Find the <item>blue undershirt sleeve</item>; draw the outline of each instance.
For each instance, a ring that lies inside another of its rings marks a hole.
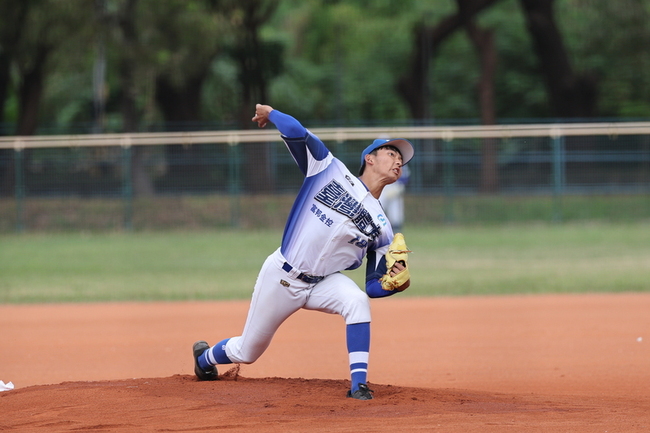
[[[329,151],[319,138],[308,132],[300,122],[291,116],[274,109],[269,113],[269,119],[277,128],[282,135],[288,148],[303,174],[307,175],[308,164],[307,151],[318,161],[325,159],[329,153]]]
[[[366,275],[366,293],[371,298],[377,298],[391,296],[398,292],[396,291],[388,291],[383,289],[379,280],[386,272],[386,260],[384,256],[376,260],[377,256],[375,251],[370,251],[367,256]]]
[[[303,125],[298,120],[291,116],[274,109],[269,114],[269,119],[277,128],[282,135],[288,138],[304,138],[307,132]]]
[[[380,280],[370,281],[366,282],[366,292],[369,298],[379,298],[384,297],[391,296],[399,292],[393,291],[384,290],[381,286]]]

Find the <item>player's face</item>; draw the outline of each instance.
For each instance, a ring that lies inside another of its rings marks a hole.
[[[402,156],[397,150],[391,147],[378,148],[376,162],[377,162],[376,167],[380,172],[390,178],[391,178],[392,182],[396,181],[401,176],[402,170]]]

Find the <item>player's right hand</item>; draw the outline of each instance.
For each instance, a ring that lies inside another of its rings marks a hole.
[[[256,104],[256,108],[254,117],[252,119],[253,122],[257,122],[260,128],[264,128],[269,121],[268,116],[273,109],[272,107],[268,105]]]

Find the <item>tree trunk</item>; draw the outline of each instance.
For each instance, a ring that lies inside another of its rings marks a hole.
[[[8,95],[9,82],[10,78],[10,58],[4,51],[0,51],[0,124],[4,123],[5,119],[5,103],[7,99]],[[7,135],[3,129],[0,131],[0,135]]]
[[[45,64],[51,49],[45,45],[41,45],[36,48],[36,54],[30,69],[21,72],[21,82],[19,88],[19,107],[16,131],[16,135],[22,136],[35,135],[38,126],[40,104],[42,99],[44,88],[44,76]],[[29,167],[33,152],[33,149],[23,149],[22,163],[24,167]],[[15,187],[15,168],[13,164],[5,175],[12,177],[8,181],[8,186]]]
[[[27,1],[5,1],[0,4],[0,15],[3,22],[0,43],[0,91],[0,123],[5,122],[5,108],[9,85],[11,80],[10,68],[13,60],[17,57],[20,44],[22,40],[22,34],[25,28],[25,22],[31,3]],[[5,169],[0,163],[0,195],[12,195],[15,191],[15,180],[14,149],[0,149],[0,161],[5,158],[6,162]],[[42,81],[40,82],[41,94],[37,96],[39,105],[42,94]],[[19,134],[19,127],[13,134]],[[25,105],[21,100],[21,107]],[[22,97],[22,88],[19,96]],[[25,84],[23,79],[20,84]],[[0,135],[5,132],[0,131]]]
[[[123,121],[123,132],[138,132],[138,116],[135,99],[134,79],[133,74],[132,65],[124,63],[120,72],[122,87],[122,92],[121,110]],[[153,182],[146,169],[146,157],[148,153],[146,146],[133,146],[131,150],[131,177],[134,196],[149,197],[154,195],[155,191]]]
[[[560,32],[555,22],[553,4],[553,0],[520,0],[525,16],[528,28],[533,41],[534,49],[539,59],[541,69],[549,97],[549,101],[553,114],[558,117],[568,118],[577,117],[593,117],[596,113],[596,83],[592,78],[576,75],[572,69]]]
[[[13,161],[13,149],[0,149],[0,195],[10,195],[13,191],[14,184],[12,178],[14,174]],[[0,124],[4,123],[5,117],[5,102],[7,97],[10,75],[9,71],[10,65],[10,59],[3,50],[0,54]],[[0,135],[10,135],[2,128],[0,128]]]
[[[123,38],[125,55],[121,58],[120,71],[120,78],[122,90],[121,107],[121,112],[123,120],[123,132],[138,132],[139,117],[136,102],[136,89],[135,76],[136,63],[134,59],[138,44],[135,26],[135,11],[137,0],[128,0],[119,17],[119,22]],[[155,192],[154,184],[146,169],[146,162],[147,148],[143,146],[134,146],[131,150],[131,177],[134,196],[152,196]]]
[[[45,63],[50,49],[44,46],[39,46],[32,67],[22,74],[22,81],[19,90],[19,96],[20,100],[16,135],[33,135],[36,131],[38,124],[39,109],[44,87],[43,83]]]
[[[179,127],[186,127],[188,122],[196,122],[200,117],[200,103],[201,93],[205,76],[202,74],[186,80],[180,88],[172,83],[170,77],[160,75],[156,80],[156,88],[155,93],[157,103],[163,113],[167,128],[173,130]],[[172,183],[186,183],[185,180],[191,177],[195,178],[205,171],[205,166],[201,164],[201,150],[197,145],[187,146],[181,144],[165,145],[165,153],[168,166],[167,176]]]
[[[493,125],[496,121],[494,90],[494,79],[497,62],[497,55],[494,43],[494,34],[492,30],[481,29],[473,22],[469,22],[466,27],[469,35],[479,55],[481,68],[481,76],[477,87],[482,125]],[[498,167],[498,140],[494,138],[483,138],[481,148],[482,158],[480,191],[487,193],[497,192],[499,186]]]
[[[428,80],[430,61],[443,41],[464,25],[484,9],[499,1],[497,0],[458,0],[459,7],[458,12],[442,20],[434,28],[424,23],[417,24],[413,32],[414,43],[408,66],[405,72],[399,79],[397,83],[397,89],[408,105],[413,119],[420,120],[429,118],[429,96],[430,90]]]
[[[19,54],[22,37],[28,12],[31,5],[30,1],[4,1],[0,3],[0,16],[3,21],[0,37],[0,123],[5,122],[5,105],[8,94],[8,90],[11,79],[10,69],[12,63]]]
[[[430,117],[429,102],[430,87],[428,79],[432,54],[437,48],[439,42],[434,43],[430,39],[431,31],[423,24],[418,24],[413,31],[414,48],[409,64],[408,73],[404,75],[398,80],[397,87],[398,91],[407,103],[413,119],[424,120]]]
[[[251,119],[254,113],[256,103],[268,103],[267,86],[267,80],[270,75],[265,60],[266,56],[262,49],[262,44],[259,38],[259,28],[271,16],[260,12],[262,3],[253,1],[243,4],[243,15],[242,34],[239,45],[234,54],[239,66],[239,74],[242,87],[242,103],[239,116],[240,128],[245,129],[251,129],[254,125]],[[243,149],[244,157],[244,188],[248,191],[255,193],[262,193],[273,191],[275,187],[271,171],[268,142],[263,144],[244,145]],[[274,9],[273,2],[267,2],[264,6],[268,9],[267,13]]]

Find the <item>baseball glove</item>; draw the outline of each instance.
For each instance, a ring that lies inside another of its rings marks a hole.
[[[411,251],[407,248],[403,234],[397,232],[394,237],[385,256],[387,269],[386,274],[382,276],[381,281],[382,289],[389,291],[402,291],[409,287],[404,285],[410,280],[410,272],[408,266],[408,255]],[[399,262],[406,267],[400,272],[392,276],[389,273],[396,262]]]

